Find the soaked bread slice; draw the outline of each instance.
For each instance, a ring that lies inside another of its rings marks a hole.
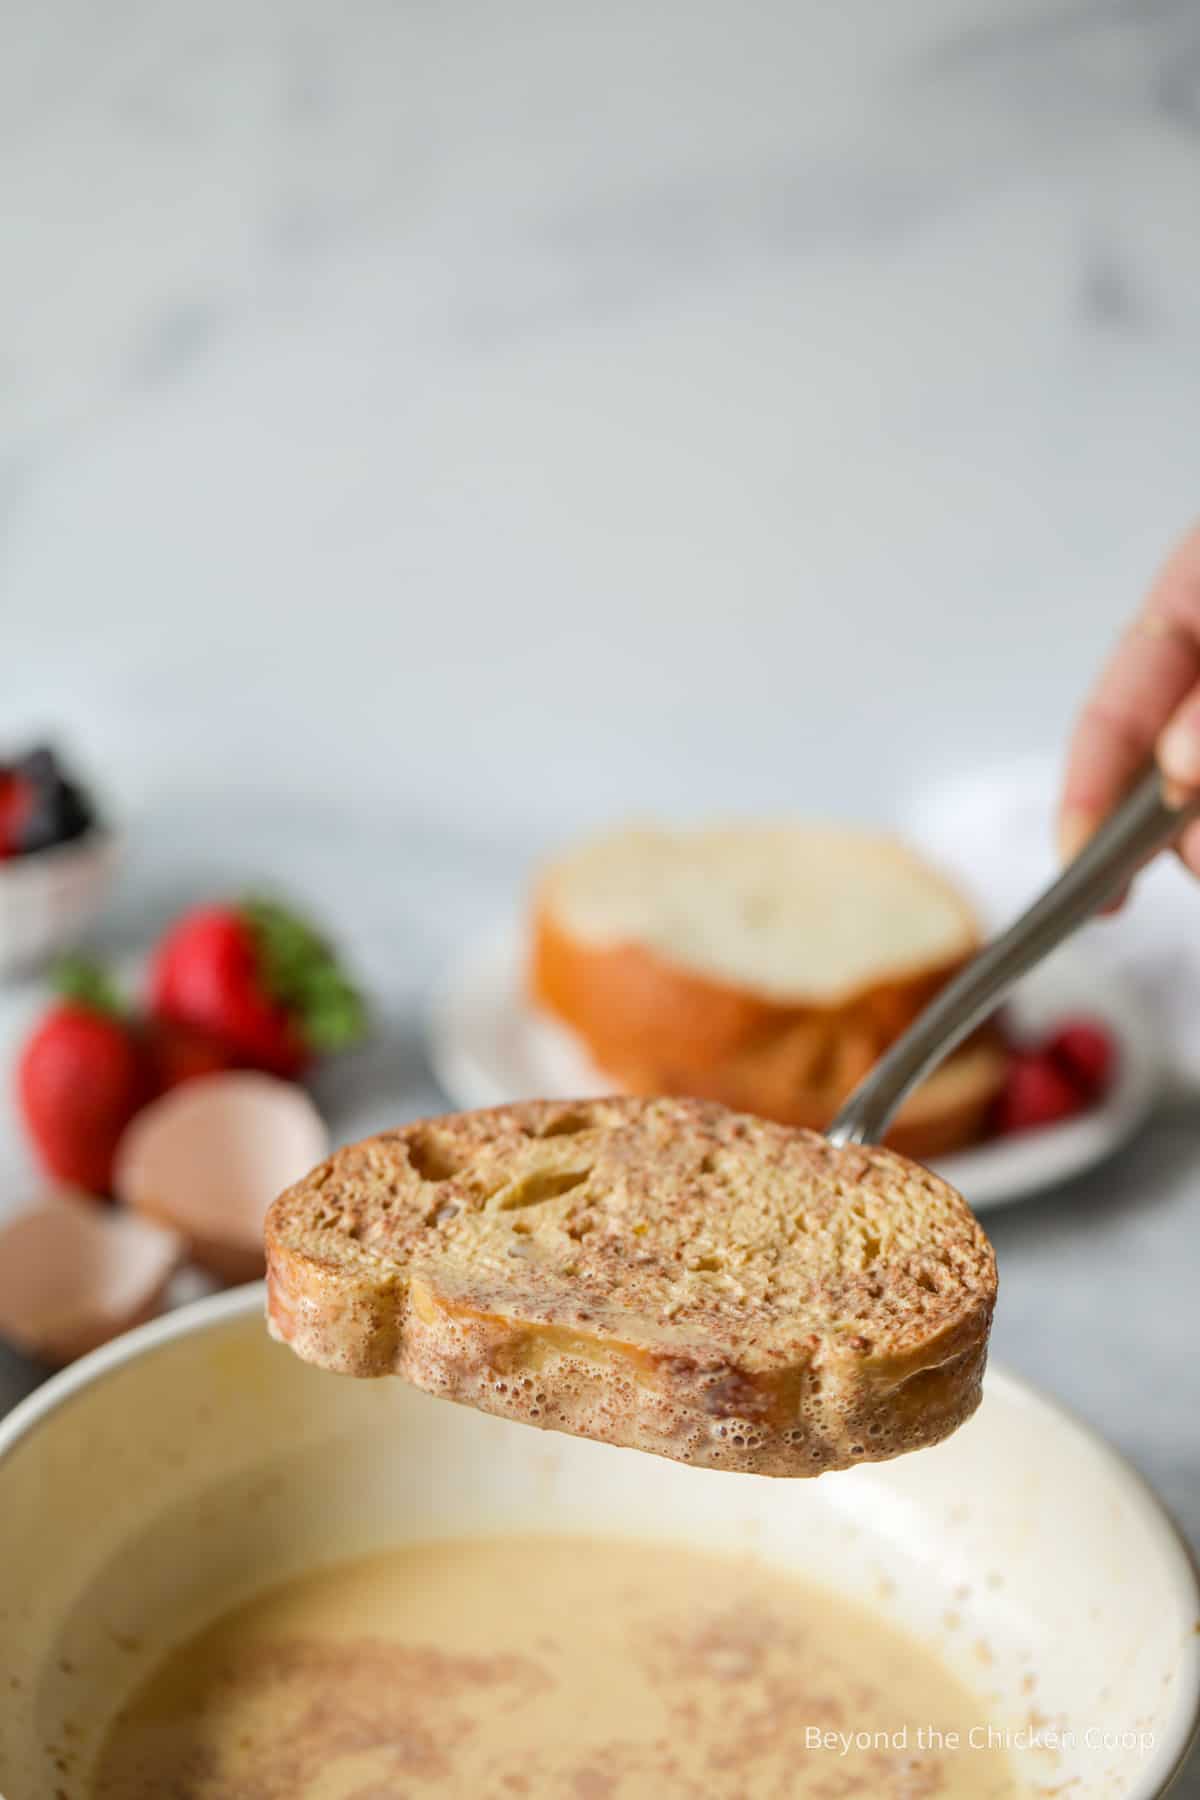
[[[889,1149],[832,1147],[824,1138],[695,1100],[618,1098],[575,1103],[533,1102],[419,1122],[343,1149],[275,1201],[266,1221],[270,1330],[315,1365],[361,1377],[397,1373],[425,1390],[504,1416],[709,1467],[780,1476],[812,1475],[932,1444],[956,1428],[977,1406],[996,1287],[993,1251],[963,1199],[943,1181]]]

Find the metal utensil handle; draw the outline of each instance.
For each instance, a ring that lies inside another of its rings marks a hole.
[[[1190,819],[1200,814],[1200,796],[1191,796],[1182,805],[1171,805],[1158,767],[1153,767],[1046,891],[1001,936],[983,948],[933,1000],[848,1097],[827,1134],[837,1144],[876,1142],[908,1093],[995,1010],[1016,981],[1118,892],[1149,856],[1173,840]]]

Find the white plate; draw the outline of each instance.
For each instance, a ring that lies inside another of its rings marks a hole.
[[[1064,950],[1026,979],[1009,1007],[1019,1029],[1036,1032],[1060,1018],[1083,1014],[1105,1023],[1119,1045],[1119,1073],[1102,1105],[1064,1124],[989,1142],[941,1160],[936,1166],[980,1210],[997,1207],[1078,1176],[1115,1151],[1144,1120],[1159,1086],[1160,1068],[1154,1031],[1139,996],[1078,951]],[[486,1107],[528,1097],[575,1098],[611,1091],[612,1083],[593,1065],[572,1035],[533,1008],[525,995],[522,933],[510,923],[472,944],[457,962],[429,1011],[429,1050],[434,1073],[454,1103],[463,1108]]]

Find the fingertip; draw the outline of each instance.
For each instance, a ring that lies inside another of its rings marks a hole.
[[[1200,707],[1193,702],[1179,708],[1157,740],[1157,754],[1160,766],[1168,779],[1184,788],[1200,787]]]
[[[1193,874],[1200,876],[1200,820],[1195,820],[1185,828],[1178,842],[1177,851],[1182,861]]]

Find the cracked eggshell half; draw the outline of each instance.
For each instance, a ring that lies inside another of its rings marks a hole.
[[[123,1135],[116,1156],[113,1186],[118,1197],[138,1213],[181,1233],[193,1260],[226,1282],[237,1283],[261,1276],[264,1266],[262,1239],[265,1212],[276,1195],[324,1159],[329,1150],[328,1130],[312,1102],[300,1087],[264,1074],[235,1072],[207,1076],[172,1089],[137,1115]]]
[[[54,1191],[14,1216],[0,1228],[0,1335],[28,1355],[51,1364],[65,1364],[159,1313],[168,1285],[184,1254],[184,1242],[174,1230],[68,1191]]]

